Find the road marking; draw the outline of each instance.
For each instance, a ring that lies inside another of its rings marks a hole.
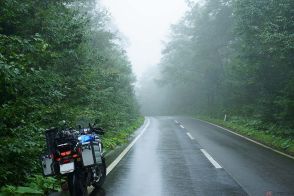
[[[147,120],[147,122],[143,129],[137,137],[130,143],[116,159],[107,167],[106,171],[106,175],[108,175],[116,166],[127,153],[137,141],[144,133],[149,125],[150,121],[148,117]]]
[[[240,134],[234,132],[230,130],[215,124],[208,122],[203,120],[197,119],[198,120],[214,126],[229,132],[240,137],[256,144],[263,147],[275,152],[285,156],[289,158],[294,159],[294,157],[285,153],[282,152],[274,149],[268,146],[254,140],[244,136]]]
[[[188,132],[186,133],[191,140],[194,140],[194,137]]]
[[[185,127],[182,125],[179,126],[184,129]]]
[[[180,123],[176,120],[173,121],[177,124]]]
[[[205,156],[212,164],[212,165],[217,169],[223,168],[208,154],[204,149],[200,149],[201,151]]]

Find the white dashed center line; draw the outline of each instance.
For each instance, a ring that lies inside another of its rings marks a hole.
[[[186,133],[191,140],[194,140],[194,137],[188,132]]]
[[[183,129],[186,128],[182,125],[179,126]]]
[[[216,169],[221,169],[222,167],[208,154],[204,149],[200,149],[201,151],[205,156],[212,164]]]

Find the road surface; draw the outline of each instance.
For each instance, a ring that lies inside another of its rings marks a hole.
[[[270,196],[273,195],[294,195],[294,160],[267,149],[217,127],[188,117],[148,117],[150,122],[144,133],[137,141],[126,155],[108,175],[102,190],[94,190],[91,195],[100,196],[104,195],[111,196],[148,196],[183,196],[200,195],[207,196],[262,195]]]

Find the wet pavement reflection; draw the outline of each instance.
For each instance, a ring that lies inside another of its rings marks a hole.
[[[93,193],[90,195],[124,196],[153,195],[151,196],[172,195],[190,196],[193,195],[247,195],[241,187],[222,169],[215,169],[203,155],[200,150],[201,146],[195,141],[191,141],[187,136],[185,130],[179,127],[171,118],[165,117],[159,117],[157,118],[150,118],[151,122],[145,133],[137,142],[130,151],[121,161],[113,171],[108,175],[102,192]]]
[[[294,196],[294,160],[267,149],[212,125],[187,117],[150,117],[150,123],[145,132],[126,155],[110,173],[107,177],[102,189],[93,190],[89,188],[90,196],[195,196],[212,196],[273,195],[277,195]],[[202,152],[201,149],[206,149],[220,164],[224,169],[215,167]],[[49,195],[68,195],[68,193],[57,193]]]

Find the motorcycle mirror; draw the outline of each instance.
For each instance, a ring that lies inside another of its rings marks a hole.
[[[63,121],[59,121],[58,125],[61,126],[65,127],[67,124],[65,120],[61,120]]]

